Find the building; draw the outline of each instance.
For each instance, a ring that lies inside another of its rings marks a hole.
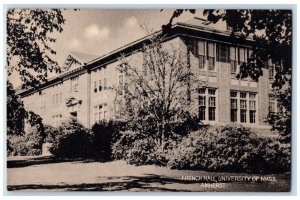
[[[268,69],[263,69],[263,74],[257,82],[250,78],[240,79],[236,78],[240,65],[245,62],[251,53],[252,39],[247,39],[241,44],[233,46],[230,41],[230,31],[217,25],[208,24],[204,19],[194,18],[186,22],[179,22],[173,26],[172,30],[164,42],[165,46],[171,44],[176,48],[180,48],[187,53],[191,69],[197,71],[199,80],[204,81],[206,86],[191,94],[192,104],[191,109],[204,123],[215,124],[225,124],[233,122],[247,126],[264,128],[269,127],[265,122],[268,112],[276,112],[276,102],[272,97],[272,91],[271,84],[274,77],[274,67],[271,63]],[[29,89],[19,92],[26,108],[33,111],[41,116],[46,124],[55,125],[63,119],[72,116],[76,118],[87,127],[91,127],[98,120],[116,119],[118,111],[115,104],[116,92],[109,88],[124,84],[126,77],[117,69],[122,63],[119,59],[121,55],[125,55],[129,60],[138,63],[137,51],[146,43],[151,35],[149,35],[100,57],[79,53],[72,52],[66,60],[62,73],[44,84],[38,89]]]

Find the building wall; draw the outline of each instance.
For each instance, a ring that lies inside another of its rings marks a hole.
[[[73,77],[66,77],[60,82],[47,87],[22,98],[27,109],[30,109],[40,115],[43,119],[45,124],[56,125],[63,120],[71,116],[71,113],[77,112],[77,118],[81,123],[87,127],[91,127],[97,120],[107,120],[116,118],[116,106],[117,88],[119,84],[119,77],[121,73],[117,68],[125,61],[133,66],[141,67],[143,62],[143,56],[140,52],[128,55],[122,60],[115,59],[104,65],[98,66],[90,71],[86,70],[85,72]],[[231,91],[240,91],[257,93],[257,110],[256,123],[252,124],[247,123],[243,125],[255,126],[260,125],[265,125],[264,120],[268,114],[268,96],[270,92],[268,74],[268,70],[264,70],[264,75],[260,78],[258,83],[248,78],[241,80],[236,79],[235,75],[230,72],[230,64],[226,62],[215,62],[215,71],[199,70],[199,59],[196,46],[198,39],[183,37],[176,37],[163,44],[163,48],[170,49],[175,49],[186,54],[191,68],[195,75],[195,79],[190,87],[190,95],[191,99],[190,106],[190,112],[199,117],[199,97],[198,88],[209,88],[216,89],[216,117],[215,121],[207,121],[207,123],[216,124],[231,123],[230,94]],[[78,78],[76,92],[72,87],[77,76]],[[124,75],[124,82],[129,81]],[[73,101],[67,105],[68,99]]]

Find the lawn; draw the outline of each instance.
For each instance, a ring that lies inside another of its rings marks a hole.
[[[64,160],[51,157],[39,156],[41,157],[14,157],[8,158],[7,167],[7,187],[9,191],[106,191],[138,191],[142,192],[149,191],[164,191],[171,192],[175,191],[192,192],[209,192],[213,191],[222,192],[282,192],[288,192],[290,189],[290,174],[268,174],[263,175],[239,173],[224,173],[220,172],[216,173],[212,172],[181,170],[172,170],[165,167],[151,166],[135,166],[126,164],[124,161],[116,161],[103,163],[85,160]]]

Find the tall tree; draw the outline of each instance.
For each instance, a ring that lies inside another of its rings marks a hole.
[[[23,88],[28,87],[37,87],[42,83],[46,81],[49,72],[59,72],[60,70],[58,63],[50,56],[56,53],[51,47],[51,43],[55,42],[55,38],[52,38],[50,34],[56,31],[61,33],[63,29],[62,27],[65,21],[61,10],[57,9],[9,9],[7,12],[7,19],[6,23],[7,33],[7,49],[6,53],[7,59],[6,64],[8,76],[7,91],[7,118],[8,134],[21,134],[24,132],[22,124],[26,118],[31,123],[37,123],[41,124],[41,119],[32,112],[25,110],[22,103],[16,94],[11,81],[12,74],[19,76],[21,80]]]
[[[147,128],[147,134],[153,134],[148,136],[155,138],[162,148],[165,146],[164,141],[166,140],[168,129],[172,123],[180,121],[183,117],[188,115],[188,107],[189,99],[187,95],[191,89],[190,83],[195,80],[194,75],[190,69],[187,60],[187,53],[177,47],[171,46],[164,46],[162,42],[163,38],[157,37],[150,38],[150,44],[144,45],[143,49],[138,52],[141,62],[133,63],[125,57],[121,58],[122,64],[119,69],[124,75],[126,82],[122,84],[123,80],[119,79],[121,83],[119,90],[119,95],[125,95],[124,102],[119,102],[121,114],[135,126],[140,126],[140,128]],[[154,127],[151,133],[148,126]]]
[[[242,42],[247,37],[253,37],[254,41],[253,48],[253,52],[249,59],[241,67],[237,78],[243,78],[249,76],[256,80],[263,75],[263,68],[268,68],[268,60],[275,64],[275,78],[272,85],[279,108],[277,113],[270,115],[269,120],[273,127],[280,132],[281,140],[289,143],[291,135],[291,87],[292,81],[291,77],[292,69],[292,14],[291,10],[272,10],[250,9],[227,10],[216,9],[212,10],[204,10],[203,14],[207,16],[207,20],[212,23],[216,23],[223,20],[231,30],[231,35],[232,43]],[[195,13],[196,10],[192,9],[178,9],[180,10],[175,10],[168,24],[163,25],[163,31],[168,32],[171,28],[172,23],[175,18],[180,16],[184,12],[188,12]]]

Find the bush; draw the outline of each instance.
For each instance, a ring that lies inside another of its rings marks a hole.
[[[114,159],[120,160],[122,159],[126,161],[127,163],[137,165],[151,165],[153,164],[161,166],[166,166],[167,162],[166,156],[168,149],[162,150],[157,141],[151,137],[145,137],[144,135],[137,132],[127,130],[120,133],[121,135],[119,139],[113,144],[112,149],[112,154]],[[165,146],[171,147],[170,143]]]
[[[114,159],[119,160],[124,159],[126,160],[128,152],[132,147],[134,142],[138,139],[140,139],[140,135],[133,131],[127,130],[128,131],[124,131],[120,132],[120,135],[113,144],[112,147],[112,155]]]
[[[55,140],[56,135],[60,134],[58,132],[58,128],[48,125],[44,125],[44,126],[45,142],[48,143],[53,143]]]
[[[92,155],[92,148],[89,131],[81,124],[74,119],[69,119],[69,120],[62,122],[62,124],[58,127],[57,131],[57,135],[53,138],[52,146],[49,150],[52,154],[58,157],[69,158],[90,158]]]
[[[241,127],[228,125],[230,126],[214,128],[204,128],[198,131],[193,132],[184,138],[177,148],[170,152],[168,164],[171,168],[214,171],[245,172],[278,172],[287,170],[286,163],[289,159],[288,150],[283,150],[283,146],[279,147],[278,142],[274,142],[270,139],[259,136],[248,129]]]
[[[25,134],[20,136],[16,135],[15,136],[9,135],[8,134],[7,147],[7,153],[8,155],[17,156],[17,155],[22,156],[28,156],[39,155],[42,153],[42,149],[43,139],[42,135],[39,130],[35,127],[31,127]]]
[[[118,122],[111,121],[107,122],[102,121],[93,125],[92,130],[91,140],[92,144],[94,158],[101,161],[107,161],[112,160],[112,143],[116,138],[114,137],[119,137],[119,131],[123,129],[123,124]]]

